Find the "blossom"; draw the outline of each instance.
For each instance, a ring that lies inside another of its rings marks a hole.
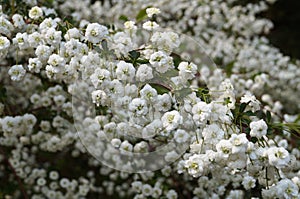
[[[9,69],[8,74],[12,77],[10,78],[14,81],[19,81],[25,76],[26,72],[26,71],[23,67],[22,65],[14,65]]]
[[[204,171],[203,155],[195,154],[194,154],[185,162],[185,166],[188,170],[189,174],[193,176],[194,177],[198,177],[202,175]]]
[[[129,110],[134,113],[138,115],[138,116],[145,115],[148,113],[148,109],[147,105],[146,100],[140,98],[137,98],[133,99],[131,103],[129,105]]]
[[[174,110],[173,111],[167,112],[163,115],[161,119],[163,124],[163,127],[168,131],[169,131],[176,129],[181,123],[182,125],[183,119],[183,118],[178,111]]]
[[[29,12],[29,17],[32,19],[36,19],[34,20],[41,18],[43,15],[43,11],[40,7],[36,6],[35,6],[31,8]]]
[[[102,90],[97,90],[92,92],[92,96],[93,104],[94,102],[97,106],[102,105],[106,105],[107,100],[107,96],[105,92]]]
[[[10,47],[10,41],[6,38],[8,37],[2,36],[0,36],[0,51],[2,51],[8,49],[9,45]]]
[[[146,11],[148,17],[150,18],[154,15],[156,15],[160,13],[161,12],[160,9],[152,7],[151,8],[147,8]]]
[[[152,31],[158,28],[159,26],[156,22],[152,21],[148,21],[143,24],[143,28],[147,30]]]
[[[154,53],[150,56],[150,60],[149,61],[152,66],[159,72],[161,73],[165,73],[168,69],[173,68],[172,59],[171,57],[167,56],[164,52],[160,51]]]
[[[142,66],[141,64],[137,70],[136,75],[136,79],[142,82],[144,82],[153,78],[153,72],[151,67],[145,64],[142,64]]]
[[[268,158],[269,164],[278,168],[282,168],[288,165],[288,163],[290,160],[290,156],[288,151],[282,147],[270,147],[267,151]]]
[[[178,67],[179,71],[179,75],[183,78],[187,80],[194,78],[197,71],[197,66],[195,64],[186,62],[181,62]]]
[[[252,137],[261,138],[267,134],[267,131],[268,127],[264,120],[260,119],[262,120],[256,121],[254,121],[250,123],[250,134]]]
[[[104,26],[97,23],[92,23],[88,25],[86,29],[85,36],[87,40],[95,44],[100,42],[101,41],[108,35],[108,31],[107,27]]]
[[[135,73],[136,70],[135,69],[131,63],[127,63],[124,61],[120,61],[117,65],[116,74],[119,80],[128,81],[129,81],[129,82],[133,80]]]

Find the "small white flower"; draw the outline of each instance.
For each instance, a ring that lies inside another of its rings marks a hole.
[[[181,62],[178,67],[179,71],[179,75],[183,78],[187,80],[189,80],[195,77],[195,76],[197,72],[197,66],[195,64],[186,62]]]
[[[164,52],[160,51],[153,53],[150,57],[149,63],[150,61],[150,63],[158,72],[163,73],[167,72],[169,68],[173,68],[173,61],[172,57],[167,56]]]
[[[274,166],[279,169],[284,167],[287,166],[290,160],[290,156],[288,151],[282,147],[272,147],[268,149],[267,152],[269,163],[269,164]]]
[[[160,13],[160,9],[152,7],[151,8],[147,8],[146,11],[148,17],[150,18],[154,15],[156,15]]]
[[[172,100],[170,96],[171,95],[164,93],[166,94],[160,95],[158,95],[157,98],[155,106],[155,110],[156,109],[159,111],[165,111],[163,112],[170,110],[170,109],[172,105]]]
[[[10,75],[12,80],[15,81],[19,81],[25,76],[26,72],[26,71],[23,67],[22,65],[15,65],[13,66],[9,69],[8,74]]]
[[[140,92],[142,98],[143,98],[152,102],[156,99],[157,95],[157,91],[148,84],[146,84]]]
[[[232,153],[244,153],[247,149],[249,140],[248,142],[248,139],[246,138],[246,134],[242,133],[244,134],[232,134],[230,139],[228,140],[231,142],[232,146]]]
[[[227,159],[232,152],[232,147],[233,147],[232,143],[228,140],[221,140],[220,142],[216,144],[216,147],[217,151],[221,156],[221,158],[223,158]]]
[[[242,184],[246,190],[250,190],[250,189],[255,187],[257,185],[255,184],[256,182],[255,178],[251,177],[253,176],[248,176],[248,175],[244,177]]]
[[[203,155],[195,154],[190,157],[189,158],[189,159],[185,161],[185,168],[189,169],[188,170],[188,173],[194,177],[198,177],[202,175],[204,171],[203,164]]]
[[[10,47],[10,42],[6,37],[2,36],[0,36],[0,51],[2,51],[8,49],[9,45]]]
[[[110,80],[110,73],[109,71],[105,69],[97,68],[94,73],[90,76],[90,78],[95,88],[96,88],[100,85],[104,87],[104,86],[108,85],[108,84]]]
[[[131,103],[129,105],[129,110],[134,113],[138,116],[146,115],[148,113],[148,109],[147,105],[146,100],[140,98],[136,98],[134,99],[133,99]]]
[[[179,129],[175,132],[174,137],[176,142],[181,143],[187,142],[190,137],[190,136],[185,130]]]
[[[260,119],[262,120],[251,122],[250,125],[250,135],[253,137],[255,137],[259,139],[266,135],[267,133],[268,126],[267,125],[264,120]]]
[[[107,96],[105,92],[101,90],[97,90],[92,92],[92,96],[93,104],[94,102],[97,106],[102,105],[106,105],[107,100]]]
[[[136,71],[134,67],[131,63],[127,63],[124,61],[120,61],[117,65],[116,73],[117,77],[119,80],[128,81],[132,81],[135,75],[135,71]]]
[[[145,64],[141,64],[143,65],[140,65],[136,73],[136,79],[142,82],[149,80],[153,78],[152,68],[149,66]]]
[[[108,35],[108,31],[107,27],[104,26],[97,23],[92,23],[88,25],[85,34],[85,36],[87,40],[95,44],[100,42],[101,41]]]
[[[176,129],[181,123],[182,125],[183,119],[183,118],[178,111],[174,110],[169,112],[168,112],[163,115],[161,119],[163,124],[163,127],[168,131],[169,131]]]
[[[124,24],[125,29],[130,29],[128,30],[136,29],[135,22],[133,21],[126,21]]]
[[[142,25],[144,29],[151,31],[157,29],[159,26],[156,22],[152,21],[148,21],[146,22]]]
[[[35,6],[31,8],[29,12],[29,17],[32,19],[38,19],[42,17],[43,15],[43,11],[40,7],[36,6]]]

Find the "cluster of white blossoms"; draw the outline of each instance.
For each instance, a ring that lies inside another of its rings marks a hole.
[[[293,63],[268,44],[266,39],[257,35],[262,32],[268,32],[272,24],[268,20],[255,18],[256,14],[267,8],[268,1],[244,6],[236,5],[237,1],[180,1],[97,1],[92,4],[87,1],[74,0],[68,1],[54,1],[52,5],[54,9],[42,6],[40,1],[31,0],[14,5],[20,7],[18,15],[10,3],[0,6],[0,161],[1,193],[7,197],[20,198],[97,198],[101,197],[118,198],[194,198],[300,198],[300,151],[293,133],[299,133],[299,104],[295,104],[299,83],[297,63]],[[205,51],[221,68],[216,68],[213,63],[203,52],[199,45],[204,47]],[[286,102],[295,105],[294,115],[288,115],[291,107],[286,107]],[[284,90],[283,94],[276,97],[279,88]],[[190,33],[191,37],[183,36],[182,32]],[[72,20],[67,17],[71,12]]]

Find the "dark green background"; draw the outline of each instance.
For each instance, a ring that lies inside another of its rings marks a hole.
[[[300,18],[300,0],[280,0],[273,4],[267,12],[263,13],[262,16],[270,19],[274,22],[274,27],[267,37],[269,38],[272,44],[280,49],[285,55],[289,55],[293,58],[300,58]]]

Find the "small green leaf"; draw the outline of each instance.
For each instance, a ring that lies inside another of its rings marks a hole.
[[[155,90],[156,88],[157,93],[161,95],[165,93],[168,93],[169,91],[169,89],[162,85],[156,84],[154,83],[150,83],[150,86],[154,88]]]
[[[147,18],[147,16],[146,9],[149,7],[147,7],[143,9],[139,11],[139,12],[136,17],[136,21],[139,22]]]
[[[267,111],[266,115],[266,119],[267,123],[270,123],[271,121],[271,115],[270,111]]]
[[[119,18],[119,20],[127,22],[125,21],[129,21],[128,17],[124,15],[121,15]]]
[[[249,103],[242,103],[239,108],[239,112],[242,113],[244,112],[246,108]]]
[[[129,54],[130,58],[133,60],[137,60],[140,56],[140,52],[133,50],[134,51],[130,51]]]

